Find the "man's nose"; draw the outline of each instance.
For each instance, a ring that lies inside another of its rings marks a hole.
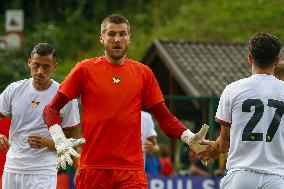
[[[114,38],[115,41],[120,41],[120,36],[118,35],[117,34]]]
[[[44,69],[43,66],[39,66],[38,70],[37,68],[37,73],[44,73]]]

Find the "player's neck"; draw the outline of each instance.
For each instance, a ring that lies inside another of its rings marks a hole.
[[[39,91],[43,91],[47,89],[51,86],[52,82],[51,78],[50,80],[49,80],[45,83],[38,83],[33,80],[32,84],[35,89]]]
[[[126,58],[126,56],[125,54],[122,58],[118,59],[114,59],[111,57],[106,53],[105,56],[106,60],[110,63],[113,64],[120,65],[124,63]]]
[[[260,69],[256,70],[252,70],[252,74],[254,75],[255,74],[262,74],[273,75],[274,74],[274,70],[263,69]]]
[[[274,66],[269,68],[263,69],[260,68],[254,65],[252,67],[252,75],[257,74],[262,74],[273,75],[274,73],[274,69],[275,67]]]

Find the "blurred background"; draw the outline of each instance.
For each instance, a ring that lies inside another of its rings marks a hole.
[[[76,63],[86,58],[98,56],[103,53],[103,48],[99,42],[100,24],[103,18],[110,14],[119,13],[127,17],[131,25],[131,42],[128,52],[128,57],[139,61],[150,66],[157,78],[166,99],[167,104],[171,111],[192,130],[198,131],[202,123],[208,123],[211,127],[207,137],[213,140],[218,132],[218,127],[214,122],[214,117],[220,95],[225,86],[233,81],[250,75],[250,66],[246,63],[247,49],[246,44],[251,35],[257,32],[267,32],[277,36],[282,42],[284,38],[284,0],[241,0],[235,1],[211,0],[162,0],[138,0],[134,1],[126,0],[27,0],[0,0],[0,93],[4,90],[9,83],[29,77],[27,62],[32,47],[39,42],[52,42],[56,47],[59,66],[55,73],[53,78],[58,81],[62,81]],[[207,173],[195,172],[195,154],[190,153],[179,141],[167,138],[156,126],[158,133],[158,142],[166,147],[170,160],[173,165],[174,171],[169,178],[170,182],[163,177],[154,178],[149,185],[151,189],[175,188],[179,189],[204,188],[218,188],[219,177],[211,177],[225,174],[218,169],[224,169],[224,160],[206,168]],[[194,180],[192,175],[206,175],[200,180]],[[280,55],[283,59],[283,50]],[[188,181],[188,177],[193,178]],[[70,183],[67,188],[71,188]]]

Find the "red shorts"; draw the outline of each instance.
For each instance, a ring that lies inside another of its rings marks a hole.
[[[80,169],[78,174],[76,178],[76,189],[148,189],[148,184],[145,172],[143,171],[124,170],[114,169],[116,170],[110,169]]]

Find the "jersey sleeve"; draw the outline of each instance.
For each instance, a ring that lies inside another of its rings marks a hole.
[[[223,125],[227,125],[230,126],[232,121],[232,116],[231,118],[232,112],[232,110],[230,96],[230,91],[228,85],[224,90],[220,98],[219,103],[216,114],[215,118],[216,119],[214,120]]]
[[[83,72],[82,63],[77,63],[76,65],[67,76],[63,82],[61,84],[59,88],[59,92],[65,95],[69,99],[73,99],[77,97],[81,94],[82,86],[84,85],[84,81],[83,77],[84,73]]]
[[[5,116],[11,113],[12,105],[13,92],[14,90],[13,84],[10,84],[0,95],[0,113],[4,116]]]
[[[147,109],[151,108],[154,105],[160,102],[163,102],[164,100],[163,96],[158,83],[152,71],[147,66],[147,74],[146,78],[144,82],[145,84],[143,90],[143,106]]]
[[[80,116],[78,107],[78,103],[77,99],[74,99],[70,101],[62,108],[61,112],[62,120],[62,128],[68,128],[75,127],[80,125]]]

